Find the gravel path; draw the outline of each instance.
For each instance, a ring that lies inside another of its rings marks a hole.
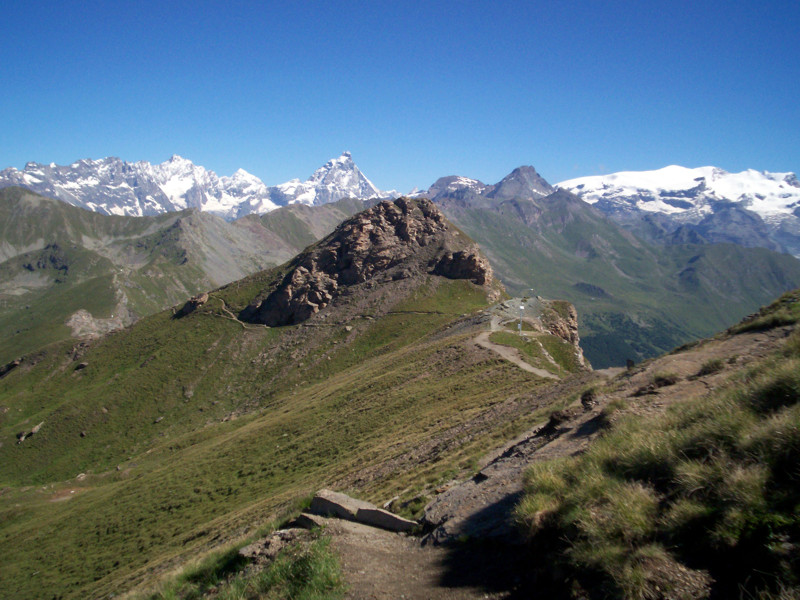
[[[534,367],[522,359],[518,350],[509,346],[494,344],[489,338],[492,332],[499,330],[500,318],[494,315],[491,320],[491,326],[489,331],[485,331],[481,333],[475,338],[475,342],[480,346],[493,352],[524,370],[544,378],[559,379],[556,375],[545,370]]]

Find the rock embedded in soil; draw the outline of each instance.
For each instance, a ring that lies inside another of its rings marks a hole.
[[[321,489],[314,497],[308,510],[312,515],[327,516],[334,516],[345,520],[352,521],[375,527],[397,532],[409,532],[417,526],[416,522],[401,517],[367,502],[352,498],[344,494],[325,489]]]
[[[365,509],[374,508],[373,504],[350,497],[345,494],[326,489],[321,489],[315,495],[309,507],[308,512],[321,516],[334,516],[342,519],[356,521],[356,514],[359,509]]]
[[[290,528],[276,531],[262,539],[257,541],[242,548],[238,552],[239,556],[250,559],[254,562],[267,562],[273,560],[279,552],[294,542],[310,535],[306,529],[296,528]]]

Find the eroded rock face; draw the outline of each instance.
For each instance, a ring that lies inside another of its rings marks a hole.
[[[572,304],[563,301],[558,303],[560,304],[560,311],[567,314],[561,315],[560,319],[550,321],[547,325],[548,330],[554,335],[576,346],[579,346],[578,319],[577,311]]]
[[[336,231],[293,261],[290,270],[276,290],[249,311],[248,320],[275,326],[302,322],[326,306],[347,287],[367,282],[379,276],[397,280],[428,273],[456,279],[469,279],[481,286],[492,282],[492,272],[488,262],[481,254],[478,247],[450,225],[436,206],[426,199],[399,198],[393,202],[385,201],[345,221]]]
[[[437,264],[433,271],[434,274],[441,275],[455,279],[470,279],[475,283],[479,285],[485,285],[490,282],[492,273],[491,268],[487,259],[478,253],[473,251],[458,251],[458,252],[446,254]]]

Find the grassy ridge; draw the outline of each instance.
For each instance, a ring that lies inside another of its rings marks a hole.
[[[427,287],[395,308],[403,309],[380,318],[356,317],[346,326],[268,328],[242,325],[226,317],[220,299],[234,307],[252,281],[215,292],[204,309],[177,320],[168,312],[147,319],[98,343],[79,358],[90,366],[77,371],[68,346],[55,346],[33,366],[25,364],[0,380],[0,404],[7,407],[0,426],[0,549],[3,572],[0,595],[77,598],[118,592],[121,586],[148,578],[150,570],[194,554],[265,521],[296,498],[346,478],[359,468],[381,465],[419,447],[438,432],[452,429],[504,398],[541,383],[539,379],[473,348],[470,336],[442,336],[451,321],[482,306],[483,291],[467,282],[431,278]],[[488,430],[462,451],[443,452],[434,463],[413,472],[398,466],[370,480],[361,493],[380,501],[407,488],[416,489],[470,464],[473,457],[499,441]],[[44,420],[41,431],[18,446],[14,434]]]
[[[513,294],[525,294],[532,288],[544,297],[568,299],[579,313],[581,342],[585,355],[596,368],[625,364],[627,358],[638,360],[663,353],[689,340],[708,336],[730,325],[787,290],[800,286],[800,261],[791,256],[778,254],[761,248],[745,248],[729,244],[654,247],[638,239],[578,199],[560,191],[549,198],[532,201],[512,200],[481,208],[470,208],[458,203],[443,204],[444,214],[480,244],[502,281]]]
[[[706,398],[693,398],[671,406],[665,415],[622,418],[582,456],[534,464],[525,476],[525,495],[517,511],[538,551],[557,557],[574,591],[589,590],[598,597],[652,598],[663,597],[698,598],[711,593],[721,597],[793,597],[800,592],[800,559],[796,551],[800,536],[800,476],[796,467],[800,460],[800,331],[795,331],[779,354],[734,377],[725,388]],[[798,295],[795,291],[761,313],[761,320],[780,313],[783,325],[791,314],[797,323]]]
[[[70,329],[63,323],[79,309],[88,310],[94,318],[107,318],[124,307],[126,324],[132,319],[158,312],[191,296],[290,259],[310,243],[332,230],[341,220],[364,207],[358,200],[343,201],[321,207],[286,207],[262,218],[251,217],[231,224],[211,215],[190,210],[149,217],[105,216],[37,195],[21,188],[0,189],[0,340],[0,365],[52,342],[70,337]]]

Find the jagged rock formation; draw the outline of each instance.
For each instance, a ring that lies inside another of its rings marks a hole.
[[[551,319],[546,321],[545,325],[549,332],[558,337],[574,345],[580,351],[580,339],[578,329],[578,314],[574,306],[570,303],[563,301],[555,301],[557,308],[554,310],[560,318]],[[554,305],[553,300],[549,304]]]
[[[393,202],[385,201],[347,220],[329,236],[297,257],[289,266],[289,270],[278,286],[263,301],[257,300],[242,315],[242,319],[274,326],[302,322],[332,302],[346,287],[367,282],[378,277],[383,281],[404,279],[428,273],[455,279],[468,279],[479,285],[489,285],[493,280],[491,267],[476,245],[448,222],[433,203],[425,199],[399,198]]]
[[[180,318],[193,312],[198,308],[206,303],[209,298],[208,293],[205,292],[194,296],[187,301],[183,306],[175,315],[176,318]]]

